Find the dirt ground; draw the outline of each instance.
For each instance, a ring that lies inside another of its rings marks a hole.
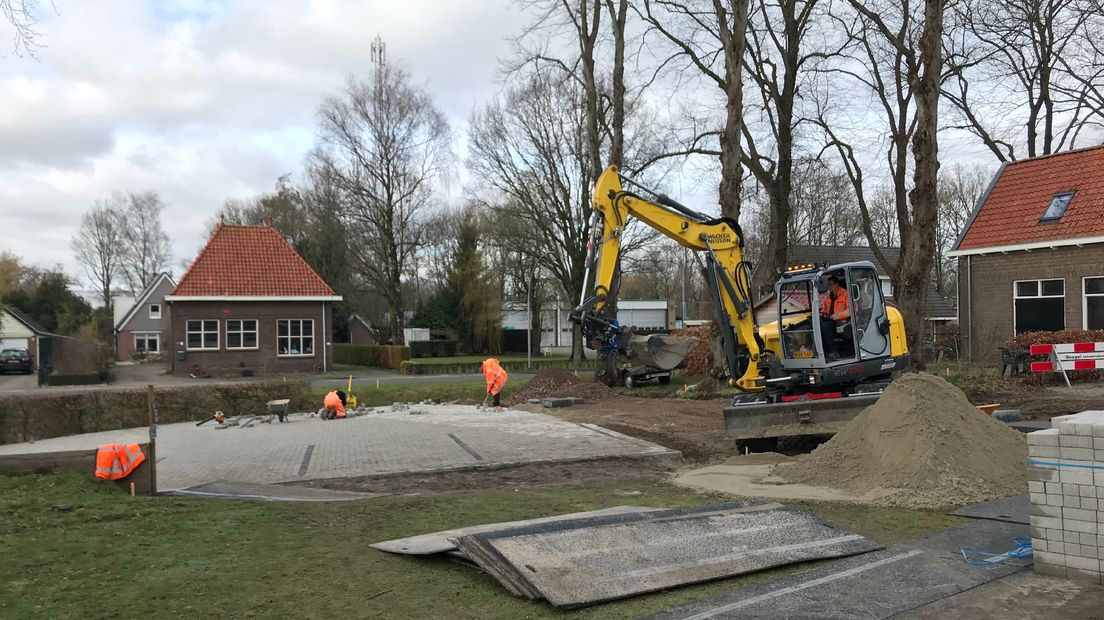
[[[1104,408],[1104,382],[1074,384],[1072,388],[1064,385],[1058,386],[1041,386],[1013,381],[1005,381],[996,386],[975,390],[966,385],[964,390],[973,404],[1000,403],[1002,409],[1019,409],[1026,419],[1049,419],[1056,416]]]
[[[451,471],[318,480],[294,484],[298,486],[307,486],[337,490],[397,494],[449,494],[492,489],[521,491],[558,488],[593,483],[627,480],[657,479],[666,478],[677,464],[661,459],[631,459],[612,458],[554,463],[537,463],[493,468],[483,467]]]

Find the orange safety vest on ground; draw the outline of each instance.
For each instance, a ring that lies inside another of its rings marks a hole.
[[[99,446],[96,458],[95,476],[100,479],[117,480],[127,477],[144,461],[145,457],[137,443],[131,444],[106,444]]]
[[[504,387],[506,383],[508,376],[506,372],[501,366],[498,360],[494,358],[489,358],[481,364],[482,372],[487,384],[487,390],[495,395],[499,394]]]
[[[346,416],[344,407],[339,396],[338,396],[336,391],[332,391],[327,393],[324,399],[324,408],[336,412],[336,417],[343,418]]]
[[[821,314],[827,316],[837,314],[841,320],[849,319],[849,296],[844,288],[840,287],[837,291],[834,304],[830,294],[825,294],[822,298],[822,307]]]

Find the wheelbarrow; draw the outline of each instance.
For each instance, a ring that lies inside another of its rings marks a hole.
[[[278,399],[278,400],[267,401],[267,412],[270,417],[270,422],[273,415],[282,423],[287,421],[288,411],[288,406],[290,402],[290,399]]]

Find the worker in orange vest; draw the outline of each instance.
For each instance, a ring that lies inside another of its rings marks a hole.
[[[100,445],[97,450],[95,476],[100,479],[117,480],[127,477],[144,461],[145,457],[137,443],[123,445],[118,443]]]
[[[346,397],[343,391],[338,390],[328,392],[324,398],[324,405],[325,411],[322,417],[325,419],[346,418],[346,415],[344,407],[346,402]]]
[[[493,358],[488,358],[481,363],[481,371],[486,381],[488,395],[493,397],[493,405],[498,412],[501,408],[501,401],[500,403],[501,392],[506,383],[508,376],[497,359]]]

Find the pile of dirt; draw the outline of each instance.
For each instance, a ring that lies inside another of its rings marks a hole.
[[[859,493],[874,503],[919,508],[935,508],[984,501],[1021,493],[1026,487],[1026,443],[1022,434],[985,414],[969,403],[962,391],[937,376],[909,373],[893,382],[877,402],[864,410],[828,442],[792,464],[780,465],[771,473],[789,482],[832,487]]]
[[[531,399],[555,396],[566,396],[566,389],[583,381],[571,372],[563,369],[554,368],[540,371],[520,390],[509,396],[508,402],[513,403],[525,402]]]
[[[615,391],[604,384],[592,382],[581,382],[568,386],[558,395],[582,398],[588,402],[605,400],[618,395]]]
[[[710,326],[706,326],[684,328],[671,331],[673,335],[697,339],[697,344],[691,349],[684,359],[682,366],[685,373],[693,375],[704,375],[710,372],[709,356],[710,352]]]

